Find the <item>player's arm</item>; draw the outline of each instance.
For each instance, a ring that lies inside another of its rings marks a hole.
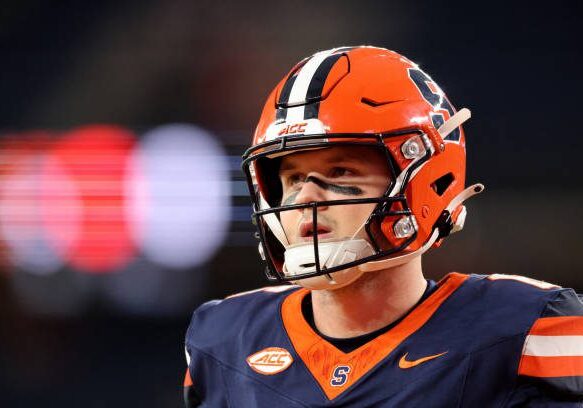
[[[196,390],[195,390],[193,382],[191,377],[189,368],[187,368],[185,377],[184,382],[184,401],[186,408],[192,408],[200,406],[202,401]]]
[[[205,350],[209,343],[209,339],[214,339],[221,335],[214,330],[215,325],[210,324],[215,318],[213,313],[214,307],[221,301],[209,301],[200,306],[193,314],[190,324],[187,330],[185,341],[185,353],[187,368],[184,380],[184,399],[186,408],[199,407],[220,407],[227,406],[225,399],[225,394],[221,388],[223,381],[221,372],[215,360]]]
[[[510,406],[525,404],[530,407],[547,406],[582,407],[583,397],[583,304],[580,296],[572,290],[563,290],[551,301],[547,304],[541,316],[535,321],[526,337],[518,369],[521,385],[514,394]]]

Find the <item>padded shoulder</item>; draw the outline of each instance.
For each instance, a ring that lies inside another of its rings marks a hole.
[[[535,321],[526,337],[519,367],[519,375],[529,382],[535,384],[557,398],[573,399],[574,398],[583,400],[583,304],[579,296],[571,289],[563,289],[558,295],[548,302],[541,316]]]
[[[492,274],[488,275],[471,275],[480,279],[485,279],[491,282],[497,282],[498,284],[502,284],[506,283],[510,285],[515,288],[521,287],[521,285],[523,289],[529,288],[533,289],[538,289],[544,291],[562,289],[559,285],[535,279],[520,275],[498,274]]]
[[[557,285],[523,276],[517,275],[491,274],[493,275],[471,275],[470,281],[481,291],[483,295],[491,297],[493,300],[498,298],[498,304],[507,304],[511,306],[521,305],[525,306],[528,304],[540,306],[536,317],[541,313],[547,302],[555,298],[565,289]]]
[[[288,285],[263,288],[230,296],[222,300],[213,300],[205,303],[194,311],[186,336],[186,345],[202,349],[211,349],[224,346],[231,342],[240,340],[243,335],[256,335],[261,333],[262,328],[273,326],[271,323],[279,317],[279,306],[282,300],[291,292],[298,289],[298,287]]]

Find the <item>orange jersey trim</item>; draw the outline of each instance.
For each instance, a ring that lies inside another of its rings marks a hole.
[[[319,336],[304,319],[301,310],[302,299],[310,292],[306,289],[302,289],[289,295],[283,302],[281,312],[285,329],[295,350],[322,389],[329,400],[334,399],[362,377],[386,357],[408,337],[424,325],[447,298],[464,283],[468,276],[457,273],[452,273],[439,283],[439,288],[419,305],[403,320],[389,331],[377,337],[368,343],[347,354],[339,350]],[[340,365],[351,366],[350,374],[346,382],[339,387],[331,385],[331,380],[334,369]]]
[[[184,387],[188,387],[193,385],[193,381],[192,381],[190,373],[188,368],[187,367],[184,381]]]
[[[519,372],[520,375],[535,377],[554,377],[577,376],[583,376],[583,356],[558,356],[548,357],[523,355],[520,363]]]
[[[549,336],[566,335],[583,335],[583,317],[579,316],[563,316],[559,317],[553,317],[539,318],[532,327],[529,333],[531,335],[545,335]]]

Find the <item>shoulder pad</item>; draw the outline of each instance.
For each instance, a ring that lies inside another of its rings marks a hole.
[[[257,331],[259,326],[270,325],[278,314],[278,304],[287,296],[289,292],[298,288],[297,286],[280,286],[278,287],[269,287],[230,296],[222,300],[213,300],[205,303],[194,311],[186,336],[187,345],[205,349],[225,345],[234,339],[251,330]]]
[[[541,316],[535,321],[526,337],[518,370],[518,374],[533,382],[541,384],[555,393],[568,397],[578,397],[583,398],[583,304],[577,294],[571,289],[563,289],[548,303]]]
[[[510,281],[519,282],[541,289],[545,290],[554,289],[560,289],[560,286],[550,283],[519,275],[495,274],[490,274],[492,275],[483,276],[487,279],[493,281]]]

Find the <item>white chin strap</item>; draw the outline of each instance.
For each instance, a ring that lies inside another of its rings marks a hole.
[[[282,225],[275,213],[268,213],[263,216],[263,218],[273,234],[280,242],[286,248],[290,245]],[[263,210],[271,208],[270,206],[260,193],[259,195],[260,207]]]
[[[321,269],[328,269],[335,266],[349,263],[354,261],[375,254],[372,246],[364,239],[351,239],[332,240],[318,243],[318,258]],[[292,245],[286,248],[285,255],[285,267],[288,276],[295,276],[316,271],[314,248],[313,242]],[[310,252],[306,253],[306,247],[311,248]]]
[[[361,239],[350,238],[346,239],[332,240],[318,243],[318,258],[321,270],[325,270],[336,266],[345,264],[370,256],[374,254],[374,250],[367,240]],[[314,246],[313,242],[309,242],[294,245],[287,247],[284,255],[285,259],[283,270],[286,276],[292,277],[316,271],[315,256]],[[357,279],[363,273],[353,268],[348,268],[337,272],[311,278],[300,279],[293,283],[312,289],[323,289],[338,288],[346,285]]]

